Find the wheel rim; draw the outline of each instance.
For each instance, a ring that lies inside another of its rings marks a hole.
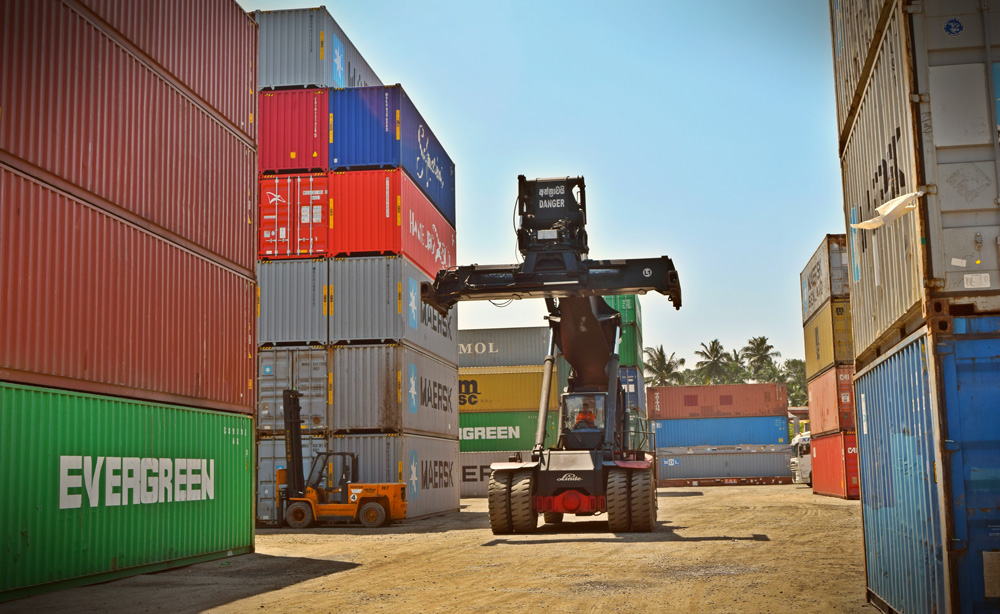
[[[376,521],[378,517],[377,512],[373,509],[370,508],[365,511],[364,517],[367,522],[372,523]]]

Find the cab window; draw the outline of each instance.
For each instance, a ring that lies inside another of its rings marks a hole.
[[[574,395],[566,397],[566,406],[564,428],[569,430],[604,429],[605,414],[604,395]]]

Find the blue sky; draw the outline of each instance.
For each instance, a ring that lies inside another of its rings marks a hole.
[[[680,274],[684,307],[676,312],[665,297],[654,293],[642,297],[645,345],[661,345],[690,361],[701,343],[718,338],[727,350],[742,347],[751,336],[766,335],[785,359],[804,357],[798,275],[826,233],[843,233],[828,3],[821,0],[773,0],[701,2],[491,2],[447,1],[422,3],[393,0],[370,2],[324,0],[326,6],[384,83],[401,83],[456,164],[458,263],[514,263],[516,244],[512,221],[518,173],[533,177],[584,175],[587,185],[588,229],[592,259],[671,256]],[[524,301],[501,309],[486,303],[463,303],[458,314],[461,328],[544,325],[542,301]],[[239,0],[245,10],[299,8],[313,5],[275,0]]]

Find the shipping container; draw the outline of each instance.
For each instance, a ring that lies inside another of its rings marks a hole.
[[[832,298],[849,298],[850,292],[848,277],[849,266],[846,235],[837,235],[827,234],[819,247],[800,274],[800,279],[803,321],[803,325],[824,305]]]
[[[658,454],[657,480],[720,478],[746,478],[791,476],[789,465],[791,451],[787,449],[779,452],[687,454],[680,455]]]
[[[540,404],[543,379],[543,367],[524,366],[520,367],[476,367],[459,369],[459,412],[527,411],[537,412]],[[558,408],[560,394],[557,389],[558,374],[553,374],[549,396],[549,409]]]
[[[329,349],[321,346],[308,347],[286,347],[258,350],[258,400],[256,429],[260,432],[273,433],[285,431],[284,416],[283,391],[290,388],[299,392],[301,428],[310,431],[325,431],[329,429],[329,417],[332,400],[332,372]]]
[[[647,399],[645,383],[642,371],[639,367],[629,366],[619,367],[619,378],[622,386],[625,393],[626,407],[630,408],[636,408],[641,412],[643,416],[647,416]]]
[[[452,310],[444,317],[420,299],[420,284],[434,280],[404,257],[361,257],[357,258],[336,258],[330,262],[329,293],[329,338],[332,343],[346,342],[350,343],[404,341],[455,366],[458,358],[457,310]]]
[[[839,0],[830,3],[831,14],[836,100],[839,134],[843,134],[851,114],[856,112],[856,100],[858,87],[863,85],[863,70],[872,52],[872,44],[877,34],[881,32],[896,0]]]
[[[0,10],[0,56],[11,59],[0,64],[0,160],[60,190],[252,278],[256,251],[252,229],[256,175],[256,145],[244,132],[235,130],[216,110],[187,94],[159,64],[152,64],[127,41],[112,39],[110,28],[99,28],[88,10],[70,2],[6,2]],[[232,57],[241,57],[247,50],[237,35]],[[240,80],[234,75],[217,87],[235,88]],[[47,236],[45,249],[62,249]]]
[[[253,383],[256,358],[253,321],[254,281],[12,170],[0,164],[0,264],[0,313],[6,314],[0,323],[0,379],[11,381],[231,411],[252,413],[256,398]]]
[[[638,295],[612,295],[603,297],[608,304],[610,306],[621,314],[621,322],[623,326],[630,325],[636,325],[641,332],[642,326],[641,304]]]
[[[813,436],[843,431],[855,429],[855,411],[852,381],[854,369],[850,365],[831,368],[809,381],[807,385],[810,430]]]
[[[748,477],[685,479],[686,478],[674,479],[661,479],[657,480],[657,486],[662,488],[683,487],[739,486],[758,485],[770,485],[789,484],[793,483],[793,476],[772,476],[770,477]]]
[[[642,333],[641,329],[637,326],[633,325],[622,326],[618,351],[619,357],[619,364],[622,366],[631,366],[643,369],[644,352]]]
[[[738,445],[745,444],[779,444],[788,443],[787,426],[787,417],[761,416],[759,417],[743,417],[655,420],[651,421],[657,447],[669,448],[675,447]]]
[[[995,608],[1000,597],[997,570],[1000,565],[1000,536],[994,528],[1000,524],[1000,484],[995,476],[1000,475],[1000,420],[995,409],[999,398],[996,374],[1000,364],[1000,317],[957,317],[940,320],[931,331],[921,329],[855,375],[863,527],[865,544],[868,600],[883,611],[981,613]]]
[[[725,385],[647,387],[647,408],[650,419],[662,420],[670,419],[748,417],[755,416],[786,416],[788,410],[787,391],[785,384],[735,384]]]
[[[467,329],[459,330],[459,350],[458,367],[533,366],[543,364],[549,348],[550,329],[547,325],[538,327],[475,329]]]
[[[282,437],[273,437],[268,434],[264,435],[258,434],[257,442],[256,489],[256,524],[266,526],[278,526],[283,524],[283,520],[276,480],[276,470],[287,468],[286,453],[286,439]],[[328,442],[326,436],[302,436],[303,475],[308,476],[314,458],[320,453],[327,451]]]
[[[460,452],[483,452],[531,450],[534,446],[538,422],[538,411],[498,411],[487,412],[462,413],[459,417]],[[558,412],[549,412],[546,433],[545,448],[553,448],[556,444],[558,421]]]
[[[259,180],[258,237],[258,257],[262,260],[297,258],[316,258],[332,255],[329,234],[334,218],[329,206],[328,181],[325,173],[303,175],[262,175]]]
[[[261,345],[286,344],[329,344],[329,312],[331,308],[329,277],[330,261],[323,259],[263,261],[258,263],[259,294],[257,307],[258,341]]]
[[[0,499],[0,531],[3,535],[5,565],[0,566],[0,601],[253,551],[253,428],[251,416],[143,402],[43,388],[2,383],[0,387],[0,444],[7,469],[0,474],[0,489],[9,495]]]
[[[460,501],[459,472],[459,443],[457,439],[444,439],[413,435],[378,434],[331,435],[330,450],[338,452],[352,452],[358,455],[360,480],[370,482],[401,482],[407,484],[406,497],[408,505],[407,518],[412,519],[459,510]]]
[[[329,425],[333,431],[372,431],[420,434],[453,439],[457,437],[459,427],[458,410],[458,375],[456,365],[445,363],[408,345],[391,344],[383,345],[334,346],[331,350],[332,392]]]
[[[780,444],[757,444],[723,445],[680,446],[670,447],[657,445],[656,450],[658,456],[681,456],[689,454],[699,455],[712,454],[743,454],[787,452],[790,448],[788,443]]]
[[[858,499],[860,495],[857,437],[854,432],[837,432],[821,436],[811,435],[810,443],[811,449],[811,475],[812,489],[815,494],[834,496],[847,499]]]
[[[851,334],[852,304],[850,300],[834,299],[822,307],[804,326],[805,363],[806,379],[810,380],[835,365],[851,364],[854,355]]]
[[[322,6],[317,8],[270,11],[254,11],[253,16],[259,26],[259,75],[258,86],[262,89],[298,87],[362,87],[383,85],[378,77],[326,9]]]
[[[330,169],[335,170],[359,170],[377,168],[403,168],[454,229],[456,222],[455,199],[455,165],[399,84],[393,86],[335,89],[330,91],[330,110],[333,115],[333,142],[330,146]]]
[[[329,148],[332,141],[332,117],[329,112],[329,95],[327,89],[307,89],[302,90],[264,91],[259,93],[258,105],[259,111],[258,168],[260,173],[268,173],[298,171],[326,171],[329,167]]]
[[[254,127],[257,69],[257,27],[252,18],[234,1],[205,2],[201,0],[148,0],[138,3],[127,0],[82,0],[82,4],[115,29],[147,57],[139,56],[146,65],[158,64],[171,74],[181,88],[190,91],[220,113],[233,128],[242,131],[248,142],[257,139]],[[89,21],[90,16],[80,11]]]
[[[486,497],[488,493],[491,474],[490,464],[498,462],[507,462],[514,453],[507,451],[499,452],[461,452],[459,456],[460,496],[464,498],[471,497]],[[530,455],[530,449],[520,451],[523,459],[528,459]]]
[[[995,207],[1000,194],[996,99],[1000,96],[1000,67],[990,59],[1000,38],[992,33],[1000,19],[996,6],[929,0],[914,10],[910,4],[897,1],[887,2],[872,36],[858,37],[856,44],[872,43],[856,53],[863,58],[855,90],[842,96],[849,107],[843,112],[840,147],[844,192],[844,217],[849,225],[868,221],[874,229],[850,228],[848,236],[851,266],[851,297],[857,366],[863,367],[933,317],[1000,311],[1000,265],[997,242],[1000,226]],[[831,2],[834,31],[861,7],[872,3]],[[898,217],[880,215],[875,209],[894,200]],[[854,82],[837,73],[837,82]]]

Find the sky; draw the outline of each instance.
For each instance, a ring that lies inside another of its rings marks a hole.
[[[384,83],[401,83],[456,165],[457,263],[500,264],[518,262],[513,217],[519,173],[528,177],[585,176],[591,259],[671,257],[680,275],[683,303],[678,312],[664,296],[655,293],[642,296],[644,346],[662,346],[694,366],[699,345],[718,338],[726,350],[742,348],[750,337],[766,336],[784,358],[804,358],[799,275],[827,233],[844,233],[828,2],[821,0],[630,1],[615,3],[589,1],[432,2],[325,0],[325,6]],[[459,328],[544,326],[542,300],[524,300],[503,308],[480,302],[459,304]],[[280,0],[238,0],[246,11],[312,7],[316,5]]]

